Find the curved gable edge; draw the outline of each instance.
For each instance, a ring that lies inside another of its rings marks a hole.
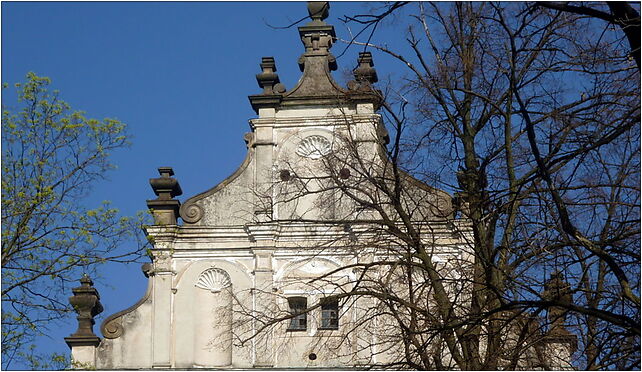
[[[240,176],[247,168],[254,158],[254,149],[249,142],[250,147],[243,161],[236,171],[222,181],[211,188],[205,191],[191,197],[184,202],[180,208],[179,213],[184,222],[188,224],[195,224],[203,217],[204,213],[202,206],[200,206],[198,202],[222,190]]]
[[[133,305],[124,310],[115,313],[107,317],[102,323],[100,329],[102,334],[105,339],[113,339],[122,336],[125,330],[122,320],[124,316],[135,311],[141,306],[150,298],[152,291],[152,281],[148,279],[148,283],[146,291],[143,297]]]

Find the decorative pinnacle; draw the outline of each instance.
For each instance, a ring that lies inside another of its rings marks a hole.
[[[378,81],[378,77],[376,71],[373,67],[374,65],[371,53],[369,52],[360,52],[359,56],[357,61],[359,65],[354,71],[354,75],[357,81],[366,81],[370,83],[374,83]]]
[[[81,286],[87,288],[93,286],[93,282],[87,273],[83,273],[83,275],[80,280]]]
[[[176,196],[180,196],[182,194],[182,190],[177,180],[170,177],[174,175],[173,169],[170,167],[159,167],[158,171],[161,177],[157,178],[150,179],[150,184],[153,190],[158,197],[158,200],[169,200]]]
[[[278,76],[275,61],[273,57],[262,57],[262,61],[260,65],[263,71],[255,76],[260,87],[264,89],[263,93],[261,93],[265,95],[278,94],[285,92],[285,88],[283,84],[281,84]]]
[[[159,174],[164,178],[168,178],[174,175],[174,173],[173,168],[169,167],[159,167],[158,170]]]
[[[563,275],[560,271],[556,271],[550,275],[550,279],[545,284],[545,289],[542,295],[544,300],[558,302],[564,304],[572,304],[573,300],[573,295],[569,284],[564,280]],[[548,317],[551,324],[551,332],[554,334],[569,334],[565,327],[566,323],[566,315],[567,311],[561,307],[550,307],[548,310]]]
[[[81,286],[72,289],[73,295],[68,299],[77,314],[78,326],[77,331],[64,339],[70,347],[79,346],[97,346],[101,340],[93,333],[93,325],[95,324],[94,317],[103,311],[103,307],[100,301],[100,297],[98,292],[93,286],[93,282],[85,273],[80,280]]]
[[[375,69],[371,53],[369,52],[360,52],[357,60],[358,66],[353,71],[355,80],[348,82],[348,88],[353,91],[372,91],[372,84],[378,81],[378,77]]]
[[[550,275],[550,279],[545,283],[545,290],[544,295],[546,299],[552,300],[556,300],[560,301],[564,303],[572,303],[572,292],[568,283],[564,280],[563,275],[560,271],[555,271]]]
[[[313,22],[321,22],[328,17],[329,13],[329,9],[330,7],[329,2],[313,1],[308,1],[308,8],[309,16]]]
[[[273,57],[262,57],[262,61],[260,65],[264,72],[275,72],[277,71],[275,61]]]
[[[155,225],[176,225],[180,206],[180,201],[173,198],[182,194],[182,190],[177,179],[173,178],[174,172],[171,167],[159,167],[158,170],[160,177],[150,179],[149,182],[154,192],[158,197],[153,200],[147,200],[147,206],[153,213]]]
[[[303,26],[298,27],[300,37],[305,49],[305,53],[299,58],[298,63],[301,71],[305,71],[307,64],[312,69],[317,70],[317,67],[321,67],[323,71],[307,71],[313,75],[325,74],[325,68],[322,64],[316,67],[316,63],[306,63],[318,57],[323,57],[324,61],[331,71],[336,69],[336,58],[328,51],[336,39],[335,28],[322,20],[328,17],[329,2],[308,2],[308,9],[309,15],[312,21]]]

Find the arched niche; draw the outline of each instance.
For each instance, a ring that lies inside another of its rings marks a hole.
[[[207,269],[200,274],[195,284],[196,288],[201,289],[195,291],[194,301],[195,325],[193,355],[195,367],[223,367],[232,365],[232,338],[233,302],[233,286],[229,275],[225,270],[215,267]]]
[[[187,266],[176,278],[174,302],[173,324],[175,368],[203,367],[208,368],[232,366],[239,367],[251,365],[249,353],[233,345],[234,332],[244,330],[236,328],[240,312],[235,311],[239,306],[236,301],[246,301],[245,297],[252,285],[251,279],[239,265],[223,260],[209,260],[195,262]],[[251,306],[251,303],[245,303],[244,307]]]
[[[334,214],[334,198],[332,192],[318,192],[321,190],[328,189],[330,185],[327,178],[328,172],[328,161],[333,155],[334,150],[339,146],[338,137],[331,130],[318,128],[309,128],[292,132],[280,139],[275,165],[277,169],[276,174],[275,200],[277,201],[275,209],[276,218],[291,219],[289,218],[321,219],[332,218]],[[293,176],[285,179],[282,175],[282,171],[286,171]]]

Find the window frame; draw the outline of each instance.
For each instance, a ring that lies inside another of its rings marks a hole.
[[[318,329],[321,330],[338,330],[340,325],[339,321],[340,315],[340,308],[338,300],[331,300],[321,299],[321,316],[320,323]]]
[[[308,328],[307,323],[307,298],[303,296],[293,296],[287,298],[289,310],[292,315],[294,315],[289,321],[286,331],[296,332],[303,331],[307,331]]]

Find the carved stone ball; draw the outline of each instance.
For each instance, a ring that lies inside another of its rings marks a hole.
[[[327,18],[329,14],[329,6],[330,8],[329,2],[313,1],[308,2],[308,8],[309,16],[314,20],[323,20]]]

